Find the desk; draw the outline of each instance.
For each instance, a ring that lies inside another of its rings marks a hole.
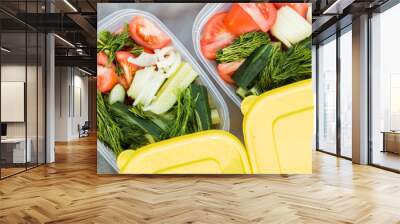
[[[6,138],[1,140],[2,149],[2,153],[5,152],[11,152],[12,156],[12,161],[11,158],[7,159],[6,157],[6,162],[8,159],[8,162],[13,163],[20,163],[31,162],[31,156],[32,158],[31,152],[31,148],[32,142],[30,138],[27,138],[27,142],[26,153],[25,155],[25,138]],[[2,156],[4,159],[3,155],[3,153]]]
[[[384,134],[383,135],[383,148],[382,152],[390,152],[398,154],[400,154],[400,131],[384,131],[380,133]]]

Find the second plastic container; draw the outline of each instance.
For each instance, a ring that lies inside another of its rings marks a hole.
[[[214,15],[220,12],[226,11],[230,8],[232,3],[210,3],[203,7],[203,8],[199,13],[196,18],[194,22],[192,31],[193,43],[195,51],[197,56],[213,78],[238,107],[240,107],[242,100],[236,93],[236,88],[233,86],[226,83],[218,74],[216,67],[216,62],[208,59],[203,56],[201,49],[200,41],[203,29],[209,19]]]

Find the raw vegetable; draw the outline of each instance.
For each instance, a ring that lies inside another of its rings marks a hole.
[[[136,58],[132,57],[128,58],[128,62],[136,65],[142,67],[154,65],[157,63],[158,59],[156,55],[151,53],[143,52]]]
[[[116,58],[118,62],[118,64],[122,67],[124,76],[128,86],[132,83],[134,73],[140,68],[140,67],[134,64],[128,62],[128,58],[134,57],[134,55],[129,52],[125,51],[117,51],[116,54]]]
[[[224,23],[224,19],[227,13],[218,13],[211,18],[207,23],[204,28],[202,36],[200,41],[201,47],[202,52],[206,58],[212,60],[216,58],[216,54],[218,50],[227,46],[233,42],[235,36],[229,32]]]
[[[310,8],[308,3],[274,3],[275,7],[278,9],[279,9],[284,6],[288,6],[295,10],[298,14],[305,18],[308,10]]]
[[[312,58],[311,49],[311,40],[312,39],[308,38],[295,45],[286,52],[282,52],[279,45],[275,44],[271,52],[267,65],[264,69],[260,74],[260,80],[257,84],[254,91],[259,92],[264,92],[287,84],[310,78],[311,76],[311,56]]]
[[[143,109],[146,111],[150,111],[156,114],[160,114],[164,113],[170,109],[176,102],[179,91],[186,89],[195,79],[198,75],[198,73],[194,71],[190,65],[183,61],[177,71],[170,77],[167,80],[163,85],[157,94],[157,95],[153,102],[148,106]]]
[[[124,150],[121,146],[121,130],[113,120],[110,115],[107,109],[107,105],[103,98],[102,94],[97,90],[97,125],[98,131],[97,138],[101,141],[106,145],[117,155]]]
[[[250,15],[254,21],[263,32],[265,32],[269,31],[271,27],[274,23],[276,19],[276,13],[277,15],[276,9],[272,3],[239,3],[242,8],[246,11],[248,15]]]
[[[137,55],[138,55],[143,51],[143,47],[138,46],[129,36],[129,30],[128,26],[125,26],[121,33],[117,34],[114,34],[108,31],[102,31],[98,34],[97,45],[97,52],[104,52],[108,58],[110,62],[114,61],[115,57],[115,52],[116,52],[125,48],[129,48],[131,53]]]
[[[230,32],[236,36],[249,32],[260,30],[260,28],[257,24],[248,13],[243,8],[239,3],[233,3],[231,8],[228,13],[224,18],[224,23],[226,27],[229,31]]]
[[[244,61],[244,58],[243,60],[226,63],[218,64],[217,69],[219,74],[224,81],[230,84],[234,84],[235,83],[232,79],[231,77],[234,73],[241,65]]]
[[[151,136],[151,140],[157,141],[162,139],[163,131],[161,128],[151,121],[142,118],[137,116],[131,112],[129,111],[129,107],[124,104],[118,102],[110,106],[110,112],[119,125],[123,125],[132,127],[136,127]]]
[[[148,48],[153,50],[162,48],[170,44],[171,40],[169,37],[152,22],[148,20],[141,16],[134,16],[132,20],[129,25],[130,34],[133,40],[141,46]]]
[[[153,99],[154,99],[157,92],[160,88],[166,78],[163,74],[161,70],[156,70],[156,68],[152,66],[153,67],[147,67],[137,72],[133,83],[128,91],[128,95],[134,99],[135,99],[133,106],[139,105],[148,106]]]
[[[190,87],[192,98],[195,103],[194,114],[195,117],[197,121],[198,126],[197,129],[200,130],[207,130],[211,129],[211,113],[209,105],[208,96],[207,90],[206,87],[193,83]]]
[[[211,120],[213,121],[211,121],[213,125],[218,124],[221,122],[220,119],[220,118],[219,114],[217,110],[211,110]]]
[[[99,65],[97,65],[97,89],[101,91],[103,93],[105,93],[111,90],[117,82],[117,76],[115,72],[114,66],[106,67]]]
[[[226,63],[230,62],[239,61],[246,58],[257,48],[262,45],[267,44],[271,41],[267,33],[261,32],[251,32],[242,35],[236,39],[232,44],[218,51],[216,58],[217,63]]]
[[[256,49],[245,61],[238,69],[234,74],[232,78],[236,83],[239,87],[246,88],[250,85],[267,63],[270,52],[272,47],[268,44],[269,45],[263,45]]]
[[[312,8],[310,7],[308,7],[307,14],[306,18],[309,23],[312,23]]]
[[[278,10],[276,22],[272,27],[271,32],[274,36],[285,44],[289,49],[293,45],[303,40],[311,35],[312,29],[311,24],[294,10],[290,7],[284,6]]]
[[[101,51],[97,53],[97,63],[98,65],[107,66],[109,65],[109,60],[107,56],[104,52]]]
[[[109,104],[111,105],[117,102],[119,102],[123,103],[125,99],[125,90],[123,86],[119,84],[118,84],[114,86],[109,95]]]

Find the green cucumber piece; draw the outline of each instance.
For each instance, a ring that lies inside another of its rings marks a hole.
[[[220,118],[218,111],[216,109],[212,109],[211,111],[211,115],[212,125],[215,125],[220,124],[221,121]]]
[[[124,125],[134,126],[138,127],[146,133],[150,135],[155,139],[158,140],[162,139],[163,130],[160,127],[150,120],[147,120],[137,116],[131,112],[129,110],[128,106],[122,103],[118,102],[110,106],[110,111],[112,116],[119,122],[116,123],[122,122],[126,124]]]
[[[191,91],[191,95],[193,99],[194,101],[195,99],[195,114],[199,130],[207,130],[211,129],[211,114],[208,97],[208,93],[206,87],[194,83],[190,85]]]
[[[171,76],[167,80],[163,85],[158,92],[156,97],[149,106],[145,107],[144,110],[152,112],[156,114],[161,114],[166,112],[173,107],[174,104],[176,103],[178,94],[183,90],[189,87],[190,84],[195,80],[198,75],[198,73],[194,71],[190,65],[186,62],[182,62],[177,71]]]
[[[117,84],[112,89],[109,95],[108,101],[109,99],[109,104],[111,105],[117,102],[119,102],[123,103],[125,99],[125,89],[121,86],[123,85]]]
[[[268,45],[263,45],[258,48],[254,51],[252,53],[244,62],[233,75],[232,78],[238,86],[247,89],[252,82],[265,67],[267,63],[272,47],[269,43]]]

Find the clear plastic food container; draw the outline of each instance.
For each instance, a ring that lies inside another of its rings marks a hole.
[[[210,18],[217,13],[226,11],[230,8],[232,3],[209,3],[204,6],[197,16],[194,22],[192,31],[193,43],[195,51],[197,56],[201,62],[206,68],[211,75],[214,80],[218,83],[225,92],[233,101],[238,107],[240,107],[242,100],[236,93],[236,87],[232,85],[226,83],[218,74],[215,60],[210,60],[204,57],[201,51],[201,47],[200,42],[202,32],[205,25]]]
[[[156,24],[161,30],[171,38],[172,44],[181,55],[183,60],[190,64],[192,67],[199,75],[195,82],[207,87],[210,99],[211,106],[216,108],[220,117],[220,125],[218,129],[229,131],[230,121],[228,108],[223,98],[204,71],[184,46],[170,30],[156,17],[150,13],[144,11],[133,9],[127,9],[123,10],[117,11],[109,15],[98,22],[97,30],[97,34],[103,30],[107,30],[111,32],[115,32],[125,24],[130,22],[133,16],[142,16]],[[116,163],[116,156],[103,144],[98,141],[97,149],[99,152],[114,170],[118,172],[118,169]]]

